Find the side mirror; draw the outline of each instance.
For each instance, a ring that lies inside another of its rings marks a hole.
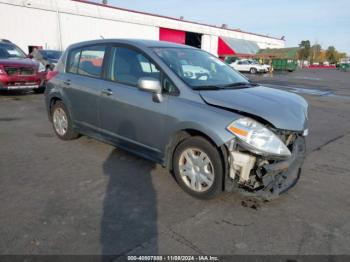
[[[161,93],[161,89],[162,90],[160,81],[154,78],[148,77],[143,77],[139,79],[138,84],[139,89],[149,92],[154,93]]]
[[[143,77],[139,79],[138,84],[139,89],[144,91],[153,93],[153,101],[156,102],[162,102],[162,86],[159,80],[155,78],[149,77]]]

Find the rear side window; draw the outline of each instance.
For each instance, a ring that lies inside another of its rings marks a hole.
[[[142,77],[152,77],[160,80],[160,72],[158,68],[141,53],[132,49],[123,47],[113,47],[111,51],[111,60],[110,65],[107,76],[108,79],[114,81],[122,83],[133,86],[137,86],[138,80]]]
[[[81,53],[79,65],[78,70],[78,74],[90,76],[95,77],[100,77],[102,70],[103,59],[105,54],[105,49],[107,49],[103,46],[94,46],[96,47],[92,47],[84,48]]]
[[[81,52],[81,50],[79,49],[77,50],[72,50],[69,55],[67,66],[67,71],[71,73],[75,73],[76,74],[78,70],[79,63]]]
[[[102,68],[104,56],[106,51],[106,46],[92,46],[90,47],[86,47],[82,49],[72,51],[69,56],[68,66],[67,68],[68,72],[87,76],[94,77],[100,77],[102,72]]]

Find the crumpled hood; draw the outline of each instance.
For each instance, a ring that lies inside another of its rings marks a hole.
[[[200,95],[205,102],[212,105],[243,112],[263,118],[277,128],[286,130],[297,131],[302,131],[307,128],[308,123],[308,104],[301,96],[288,92],[261,86],[238,89],[200,91]]]

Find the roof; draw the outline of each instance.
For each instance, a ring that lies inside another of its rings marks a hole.
[[[284,39],[276,37],[273,37],[265,35],[254,33],[249,32],[236,29],[224,28],[218,26],[201,23],[188,20],[180,19],[168,16],[161,15],[145,12],[138,11],[109,5],[107,4],[98,3],[87,0],[71,0],[73,1],[87,4],[99,6],[118,10],[123,11],[131,12],[134,13],[147,15],[155,17],[157,17],[174,20],[177,21],[190,23],[220,29],[237,32],[263,37],[285,41]]]
[[[236,55],[242,54],[247,55],[254,55],[259,51],[259,47],[255,42],[247,40],[242,39],[238,39],[227,37],[220,37]]]
[[[0,39],[0,42],[5,43],[13,43],[9,40],[5,39]]]
[[[262,49],[258,52],[257,56],[260,57],[271,57],[287,59],[293,59],[297,58],[297,54],[299,49],[298,47],[292,47],[290,48],[271,49]]]
[[[81,42],[71,45],[71,48],[77,47],[85,45],[104,43],[113,43],[128,44],[136,46],[149,47],[158,47],[162,48],[166,47],[171,48],[179,48],[196,49],[196,48],[186,45],[178,44],[170,42],[164,41],[151,40],[137,39],[97,39],[99,40],[94,40]]]

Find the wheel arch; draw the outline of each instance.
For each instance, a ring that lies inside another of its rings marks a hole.
[[[61,97],[57,96],[54,96],[50,97],[48,105],[49,109],[48,107],[48,112],[50,121],[52,121],[52,109],[53,105],[59,101],[63,101]]]
[[[177,131],[169,143],[166,148],[165,155],[165,159],[164,163],[166,168],[172,173],[173,171],[173,156],[176,149],[179,144],[186,139],[190,137],[198,136],[202,137],[212,144],[216,148],[217,148],[224,164],[223,170],[226,177],[228,170],[228,151],[224,143],[221,143],[221,140],[216,137],[216,139],[212,136],[206,133],[201,130],[194,128],[186,128]],[[222,187],[223,191],[225,189],[225,185],[223,183]],[[225,181],[225,179],[222,180]]]

